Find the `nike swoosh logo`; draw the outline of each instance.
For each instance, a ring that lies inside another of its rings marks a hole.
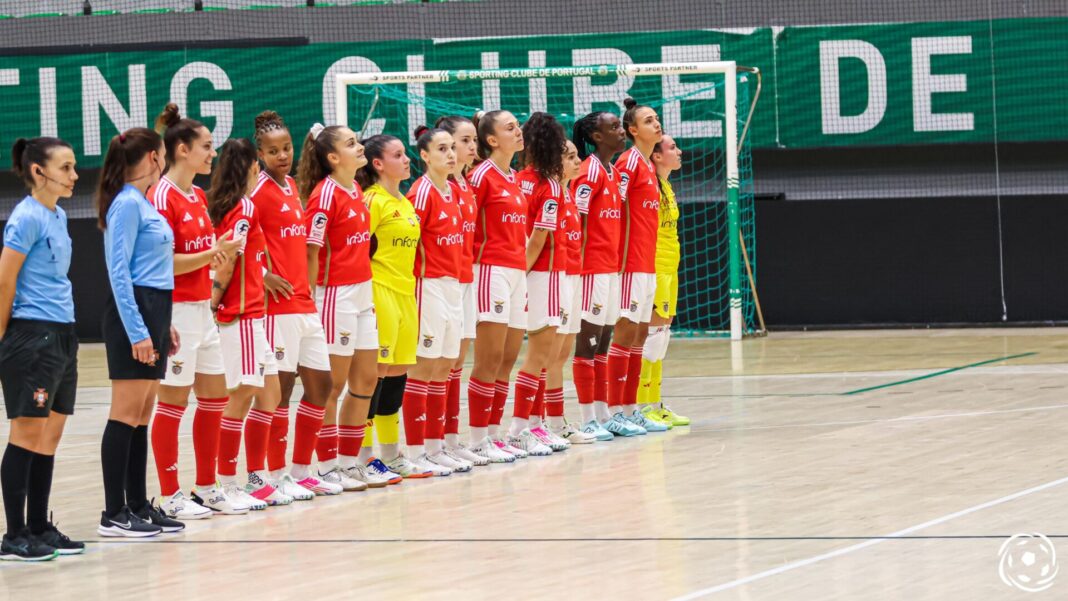
[[[117,522],[113,520],[111,522],[112,525],[119,527],[123,529],[129,529],[133,526],[131,522],[123,523]]]

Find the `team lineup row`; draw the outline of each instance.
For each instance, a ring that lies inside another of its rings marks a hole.
[[[553,115],[535,112],[522,125],[508,110],[445,118],[412,134],[424,172],[403,195],[400,186],[412,176],[404,141],[385,134],[360,140],[349,127],[314,125],[305,137],[294,179],[294,146],[288,126],[270,110],[256,118],[254,140],[229,139],[217,153],[209,130],[168,104],[154,129],[134,128],[111,139],[96,195],[111,291],[102,322],[113,399],[100,450],[106,503],[97,532],[103,536],[143,537],[185,529],[182,522],[400,483],[403,479],[442,476],[624,436],[664,431],[689,422],[659,402],[660,375],[678,290],[678,208],[667,176],[681,167],[682,151],[662,131],[656,112],[627,98],[623,119],[609,112],[594,112],[575,122],[571,139]],[[59,199],[71,196],[77,177],[71,145],[54,137],[17,141],[13,165],[31,191],[7,221],[0,265],[0,375],[12,431],[0,471],[8,526],[0,559],[43,560],[85,549],[58,531],[46,516],[55,452],[77,389],[77,346],[69,278],[71,243]],[[178,483],[178,429],[192,391],[197,399],[193,428],[196,483],[187,497]],[[468,384],[469,442],[459,440],[461,372],[470,340],[475,352]],[[563,369],[570,358],[582,425],[564,419]],[[163,501],[158,506],[147,499],[147,445],[152,445]],[[304,392],[290,426],[290,398],[299,375]],[[513,384],[509,381],[525,337],[528,346]],[[514,405],[511,423],[501,427],[510,391]],[[211,175],[208,192],[193,185],[195,175]],[[242,438],[247,475],[237,477]],[[399,416],[403,415],[406,449],[399,448]]]

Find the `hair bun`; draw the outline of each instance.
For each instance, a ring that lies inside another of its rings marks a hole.
[[[271,126],[285,127],[284,121],[276,111],[270,110],[265,110],[256,116],[254,122],[254,128],[257,130],[264,130],[266,127]]]
[[[431,129],[431,128],[426,125],[420,125],[415,129],[414,133],[414,137],[417,138],[421,137],[425,133]]]
[[[166,129],[175,125],[182,119],[177,104],[172,102],[166,104],[164,108],[157,118],[155,125],[155,129],[158,133],[162,134]]]
[[[623,102],[625,109],[629,110],[637,106],[638,104],[636,100],[630,97],[626,97]]]

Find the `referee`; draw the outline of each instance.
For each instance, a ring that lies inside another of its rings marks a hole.
[[[31,191],[13,210],[4,229],[0,268],[0,375],[10,427],[9,440],[0,468],[7,531],[0,544],[0,560],[43,561],[62,555],[83,553],[84,545],[61,534],[47,517],[55,454],[67,417],[73,413],[77,383],[77,340],[74,329],[74,309],[71,285],[68,276],[72,250],[65,211],[57,205],[60,198],[70,198],[78,177],[75,171],[75,156],[69,143],[56,138],[17,139],[12,150],[13,169]]]

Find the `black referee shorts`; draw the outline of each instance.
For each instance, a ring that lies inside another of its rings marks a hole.
[[[65,415],[72,415],[74,407],[78,378],[77,365],[78,341],[73,324],[21,319],[12,319],[0,343],[0,376],[8,419],[27,417],[48,418],[50,410]]]
[[[171,341],[170,332],[172,313],[172,291],[138,286],[134,286],[134,295],[139,312],[148,331],[154,348],[159,355],[155,365],[148,365],[133,359],[131,342],[128,337],[117,308],[113,294],[109,296],[102,319],[102,333],[105,344],[110,380],[159,380],[164,378]]]

